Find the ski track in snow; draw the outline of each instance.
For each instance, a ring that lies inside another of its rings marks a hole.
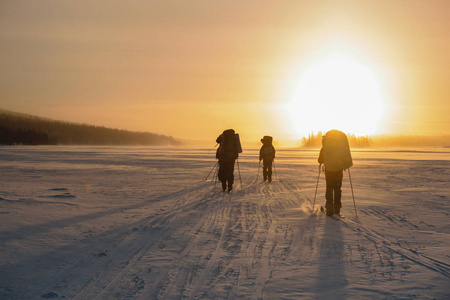
[[[242,186],[235,171],[235,188],[231,194],[221,192],[219,185],[215,186],[213,181],[203,181],[180,187],[172,187],[166,192],[160,191],[150,198],[113,207],[107,212],[95,212],[61,221],[44,223],[39,226],[25,225],[16,229],[0,231],[1,250],[46,234],[50,235],[59,228],[77,228],[100,218],[118,219],[117,223],[71,243],[53,246],[53,250],[24,254],[23,260],[1,261],[0,272],[0,299],[31,299],[50,298],[81,299],[295,299],[404,298],[445,298],[449,296],[450,264],[442,259],[430,256],[418,237],[408,241],[403,236],[421,228],[422,224],[402,213],[373,205],[364,205],[359,211],[359,219],[353,216],[353,206],[346,201],[345,219],[334,220],[316,211],[323,200],[323,189],[318,196],[315,206],[316,212],[312,212],[315,183],[314,165],[306,183],[280,158],[275,180],[270,184],[255,180],[256,166],[251,169],[245,159],[241,162]],[[1,212],[23,205],[60,205],[78,209],[81,196],[69,188],[52,187],[42,192],[42,196],[26,199],[12,191],[0,196]],[[383,221],[396,226],[402,231],[397,236],[395,230],[386,231]],[[206,163],[200,171],[207,174],[211,163]],[[133,192],[131,188],[123,194],[132,199]],[[344,197],[349,201],[349,191],[345,190]]]
[[[362,226],[359,222],[345,219],[338,220],[343,223],[345,227],[349,228],[356,233],[361,234],[365,238],[373,242],[377,247],[384,248],[388,250],[396,253],[400,255],[404,258],[409,260],[415,263],[426,267],[433,271],[437,272],[445,276],[450,278],[450,264],[425,256],[427,255],[418,254],[416,250],[402,247],[394,242],[388,239],[381,234],[375,231],[370,229]]]

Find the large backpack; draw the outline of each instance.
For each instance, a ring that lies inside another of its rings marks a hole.
[[[261,138],[261,142],[263,143],[263,146],[261,150],[261,154],[263,159],[274,159],[275,155],[275,150],[272,144],[273,139],[272,136],[264,136],[262,140]]]
[[[272,136],[264,136],[261,140],[262,143],[265,144],[270,144],[268,145],[272,144],[273,138]]]
[[[346,169],[353,165],[351,154],[347,137],[344,133],[338,130],[329,130],[325,135],[322,141],[323,147],[323,154],[325,169],[328,171],[338,171]]]
[[[217,151],[216,156],[219,160],[224,158],[229,159],[237,159],[238,157],[238,153],[243,151],[239,149],[240,144],[238,136],[233,129],[228,129],[223,132],[221,136],[218,137],[217,142],[221,144],[220,145]]]

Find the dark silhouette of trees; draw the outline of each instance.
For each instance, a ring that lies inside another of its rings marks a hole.
[[[54,144],[50,137],[47,133],[30,129],[10,128],[4,126],[0,126],[0,144],[5,145],[23,144],[24,145],[47,145]]]
[[[371,140],[372,139],[367,136],[358,136],[350,134],[347,134],[348,142],[349,140],[350,147],[357,148],[363,148],[370,147],[371,145]],[[316,134],[312,133],[308,135],[308,138],[304,137],[302,140],[302,147],[311,148],[320,148],[322,145],[322,137],[325,133],[319,132]]]
[[[350,147],[357,148],[366,148],[371,146],[372,144],[372,139],[368,136],[358,136],[350,134],[347,134],[347,135],[349,142]]]
[[[302,147],[313,148],[320,148],[322,145],[322,138],[323,134],[320,130],[316,135],[314,133],[310,133],[308,136],[308,138],[304,137],[302,139]]]
[[[23,114],[18,114],[0,110],[0,145],[15,145],[19,144],[26,145],[179,145],[182,143],[172,137],[145,132],[138,132],[108,128],[83,124],[78,124],[51,120]]]

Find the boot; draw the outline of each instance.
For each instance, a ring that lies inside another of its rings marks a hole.
[[[326,215],[328,216],[332,216],[334,214],[334,210],[332,209],[328,209],[330,208],[326,207]]]

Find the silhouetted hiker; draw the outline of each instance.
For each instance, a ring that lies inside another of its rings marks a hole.
[[[325,175],[326,179],[326,204],[325,206],[326,214],[330,216],[334,214],[339,214],[342,206],[341,201],[341,190],[343,175],[343,170],[347,169],[353,165],[347,137],[343,132],[336,130],[330,130],[323,136],[322,145],[319,156],[318,161],[320,164],[324,164]]]
[[[234,167],[235,161],[239,155],[238,153],[241,152],[239,140],[233,129],[228,129],[223,132],[216,140],[220,145],[216,153],[216,157],[219,161],[219,166],[218,177],[222,184],[222,189],[224,193],[227,188],[230,193],[233,187],[234,177]]]
[[[263,175],[264,181],[268,180],[270,184],[272,180],[272,167],[273,161],[275,157],[275,149],[272,144],[273,137],[269,136],[265,136],[260,140],[263,144],[260,150],[259,161],[263,160]]]

